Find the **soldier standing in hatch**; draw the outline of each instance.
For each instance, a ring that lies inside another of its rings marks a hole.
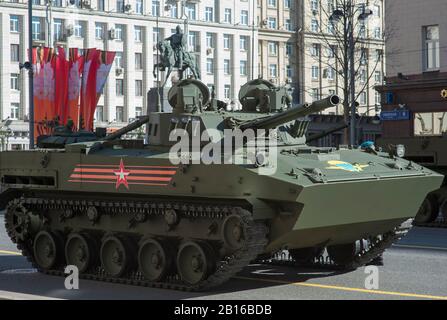
[[[186,47],[187,41],[185,36],[179,24],[176,28],[176,33],[167,38],[166,40],[168,40],[174,52],[175,60],[176,61],[175,66],[180,69],[183,67],[183,58],[184,52],[188,51],[187,50]]]

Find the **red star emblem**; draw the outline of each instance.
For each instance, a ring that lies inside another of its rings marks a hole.
[[[121,184],[124,184],[127,189],[129,189],[127,178],[131,171],[125,170],[124,164],[122,159],[121,158],[120,163],[119,170],[114,170],[114,174],[117,176],[116,185],[116,189],[118,189]]]

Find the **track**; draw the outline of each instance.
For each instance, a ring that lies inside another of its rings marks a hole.
[[[42,226],[39,230],[33,230],[33,235],[41,230],[51,230],[51,220],[58,218],[63,223],[66,218],[64,213],[69,212],[75,216],[86,215],[89,207],[94,206],[104,215],[118,216],[128,214],[134,214],[136,219],[140,221],[146,221],[135,214],[139,213],[148,219],[162,215],[169,209],[177,210],[183,218],[196,220],[205,219],[223,220],[231,215],[236,215],[240,217],[244,236],[243,246],[228,255],[224,255],[217,263],[213,273],[198,283],[191,284],[185,283],[177,273],[172,273],[163,280],[154,282],[145,280],[144,276],[135,268],[124,276],[110,277],[101,266],[96,266],[81,274],[81,278],[93,280],[143,286],[189,291],[203,291],[222,284],[239,272],[262,252],[267,242],[267,228],[263,223],[254,221],[251,214],[248,210],[238,207],[219,205],[210,206],[191,203],[184,203],[113,201],[91,201],[76,199],[21,198],[12,200],[5,215],[6,230],[12,241],[16,243],[18,248],[27,259],[41,272],[51,275],[64,276],[63,263],[59,263],[57,268],[46,269],[39,266],[34,255],[30,234],[23,237],[17,234],[17,226],[14,226],[12,212],[19,207],[21,212],[25,210],[30,217],[38,216]],[[49,211],[62,213],[59,217],[49,214]]]

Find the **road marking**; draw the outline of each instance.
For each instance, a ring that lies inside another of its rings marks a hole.
[[[31,294],[26,294],[14,292],[6,291],[0,291],[0,300],[51,300],[65,300],[63,299],[57,298],[44,296]]]
[[[23,255],[19,252],[9,251],[5,250],[0,250],[0,254],[16,255],[18,255],[16,256]]]
[[[296,282],[292,282],[281,280],[270,279],[260,278],[254,278],[238,276],[233,278],[237,279],[244,280],[260,281],[281,284],[286,284],[298,286],[318,288],[326,289],[330,289],[342,291],[358,292],[365,293],[381,295],[388,295],[405,297],[418,298],[440,300],[447,300],[447,296],[439,296],[420,294],[399,292],[387,291],[375,290],[371,290],[359,288],[347,287],[342,286],[328,285],[312,283]]]
[[[405,248],[423,249],[436,250],[447,251],[447,248],[445,247],[439,247],[429,246],[411,245],[400,244],[396,244],[392,246],[395,247],[400,248],[398,247]]]

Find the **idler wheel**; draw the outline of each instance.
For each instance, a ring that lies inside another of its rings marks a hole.
[[[141,271],[147,280],[152,281],[162,281],[168,273],[172,270],[173,260],[173,254],[169,247],[164,243],[158,241],[154,239],[146,239],[141,243],[138,254],[138,261],[139,267]]]
[[[30,230],[31,220],[27,210],[23,205],[19,204],[13,204],[7,208],[6,219],[8,227],[11,231],[15,241],[25,241],[29,234]]]
[[[226,246],[234,250],[240,249],[243,245],[245,240],[245,234],[243,224],[241,220],[240,216],[234,214],[229,216],[224,220],[222,228],[222,237]]]
[[[215,269],[215,256],[212,248],[203,242],[187,241],[180,246],[177,257],[177,270],[182,280],[189,284],[194,285],[206,279]]]
[[[80,273],[87,271],[90,267],[94,265],[96,261],[95,260],[97,250],[97,246],[92,238],[86,235],[81,234],[77,233],[72,233],[69,237],[66,243],[65,248],[65,253],[66,261],[68,265],[74,265],[78,268]]]
[[[324,248],[316,247],[308,247],[310,248],[289,249],[289,253],[290,255],[297,263],[302,264],[309,263],[313,262],[314,258],[320,256],[323,252]]]
[[[54,268],[58,263],[61,257],[63,257],[63,241],[62,236],[57,233],[50,232],[46,231],[40,231],[36,236],[34,240],[33,250],[36,262],[42,269],[48,270]]]
[[[100,255],[101,265],[107,274],[113,277],[119,277],[125,274],[132,266],[132,255],[130,249],[130,244],[122,238],[115,236],[107,236],[103,239],[100,251]]]
[[[438,201],[436,196],[432,194],[429,194],[424,200],[415,218],[415,222],[418,223],[428,223],[432,222],[437,218],[439,211],[439,206]]]

